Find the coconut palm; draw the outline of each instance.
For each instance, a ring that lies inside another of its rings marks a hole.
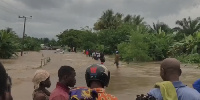
[[[145,24],[144,19],[144,18],[139,15],[135,15],[133,16],[128,14],[128,15],[124,17],[123,22],[126,23],[137,25],[139,25],[143,24],[144,25]]]
[[[142,17],[139,15],[134,15],[133,17],[133,21],[136,25],[145,24],[144,19],[144,17]]]
[[[198,31],[200,30],[200,17],[197,17],[197,18],[193,20],[189,17],[188,19],[184,18],[181,20],[177,20],[176,23],[179,27],[175,27],[174,29],[178,31],[180,32],[178,33],[184,33],[186,36],[193,35]]]
[[[170,27],[169,29],[169,26],[163,22],[159,22],[159,20],[156,24],[154,22],[153,25],[152,31],[153,30],[157,33],[159,33],[160,28],[161,30],[167,33],[172,32],[171,29]]]
[[[129,13],[128,15],[124,17],[123,21],[125,22],[123,23],[131,23],[132,21],[132,17]]]
[[[104,12],[103,13],[103,14],[99,19],[94,25],[94,29],[96,30],[111,29],[115,29],[121,24],[122,20],[121,20],[123,15],[119,13],[114,14],[113,10],[110,9]]]

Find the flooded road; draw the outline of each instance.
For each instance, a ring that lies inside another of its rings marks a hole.
[[[77,82],[76,86],[86,86],[85,79],[85,71],[88,66],[95,63],[100,63],[100,61],[96,61],[80,53],[71,53],[67,52],[64,54],[55,54],[54,51],[43,51],[39,52],[30,52],[22,57],[16,58],[18,59],[4,60],[0,60],[2,61],[10,76],[12,77],[13,81],[12,94],[14,98],[14,100],[32,100],[33,83],[31,81],[35,71],[37,70],[41,63],[42,55],[43,53],[45,58],[46,57],[50,57],[52,61],[42,68],[50,72],[52,85],[50,89],[48,90],[52,91],[55,87],[56,83],[58,79],[57,76],[57,72],[60,66],[65,65],[69,65],[75,68],[77,74],[76,78]],[[162,81],[160,77],[159,76],[159,62],[153,63],[132,63],[128,65],[124,63],[120,63],[120,68],[118,69],[117,70],[113,62],[113,58],[110,58],[106,57],[106,60],[105,65],[111,72],[111,78],[109,86],[106,90],[109,93],[114,95],[119,98],[119,100],[125,99],[128,100],[134,100],[137,94],[146,94],[153,86],[156,82],[161,81]],[[200,78],[200,70],[192,66],[186,66],[185,68],[183,64],[182,71],[183,69],[183,75],[182,73],[181,79],[184,83],[191,87],[193,85],[191,85],[196,79]]]

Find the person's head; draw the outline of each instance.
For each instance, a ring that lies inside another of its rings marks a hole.
[[[4,67],[0,61],[0,100],[12,100],[12,97],[10,91],[7,90],[9,90],[8,87],[8,83],[7,85],[8,80],[8,76]]]
[[[180,63],[177,59],[173,58],[167,58],[163,60],[160,67],[160,74],[161,78],[165,81],[179,81],[179,76],[180,76],[182,72],[180,68]]]
[[[105,86],[107,87],[109,83],[110,77],[110,72],[104,65],[100,64],[94,64],[90,66],[86,69],[85,77],[86,81],[88,87],[93,88],[104,88]]]
[[[45,70],[37,70],[35,73],[34,77],[33,77],[32,81],[34,84],[34,88],[35,90],[39,88],[47,88],[45,87],[49,88],[51,85],[50,78],[50,74]]]
[[[116,51],[116,54],[119,54],[119,51]]]
[[[75,78],[76,74],[74,68],[73,68],[70,66],[61,66],[59,70],[58,71],[59,82],[65,85],[65,86],[74,87],[76,83],[76,79]]]

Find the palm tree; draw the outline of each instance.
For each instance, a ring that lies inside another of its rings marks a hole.
[[[12,30],[14,29],[8,27],[5,29],[6,33],[17,34]]]
[[[111,29],[115,29],[120,25],[121,21],[123,15],[119,13],[114,14],[113,10],[110,9],[104,12],[103,13],[103,14],[99,19],[94,25],[94,29],[96,30]]]
[[[128,14],[128,15],[124,17],[123,21],[125,22],[123,23],[131,23],[132,21],[132,16]]]
[[[7,59],[11,57],[12,57],[13,53],[14,55],[17,49],[16,48],[17,43],[16,45],[16,37],[18,37],[14,34],[12,33],[14,33],[11,28],[7,28],[6,30],[0,30],[0,58],[3,58]]]
[[[145,24],[144,19],[144,18],[139,15],[135,15],[133,16],[128,14],[125,18],[124,16],[124,20],[123,18],[124,23],[134,24],[135,25],[139,25],[143,24],[144,25]]]
[[[113,22],[113,28],[115,29],[122,24],[122,18],[123,14],[119,13],[117,13],[114,15]]]
[[[133,17],[133,21],[136,25],[145,24],[144,20],[143,22],[144,18],[145,17],[142,17],[139,15],[134,15]]]
[[[173,29],[179,31],[179,33],[183,33],[187,36],[192,35],[193,37],[195,33],[200,30],[200,17],[197,17],[197,18],[193,20],[189,17],[188,19],[184,18],[181,20],[177,20],[176,23],[179,27],[176,27]]]
[[[165,32],[167,33],[171,32],[171,28],[169,28],[169,26],[163,22],[159,22],[159,21],[155,24],[154,22],[153,25],[152,31],[153,29],[156,33],[160,33],[159,32],[160,29]]]

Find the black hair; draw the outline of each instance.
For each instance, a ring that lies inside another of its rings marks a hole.
[[[91,88],[91,83],[93,83],[93,82],[97,84],[101,85],[102,88],[104,88],[104,83],[98,80],[91,80],[89,83]]]
[[[0,61],[0,96],[4,98],[4,93],[6,92],[7,86],[7,76],[6,71],[4,67]]]
[[[61,66],[59,70],[58,71],[59,82],[63,77],[63,76],[68,75],[69,77],[72,73],[73,72],[75,71],[74,68],[73,68],[70,66]]]

